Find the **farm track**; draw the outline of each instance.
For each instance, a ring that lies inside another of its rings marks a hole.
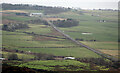
[[[106,58],[114,62],[118,61],[118,59],[113,57],[110,55],[104,54],[101,52],[90,47],[82,43],[75,40],[68,35],[63,32],[59,29],[53,24],[49,21],[47,21],[50,26],[54,29],[60,33],[68,39],[72,41],[78,45],[79,45],[90,50],[99,55],[103,57],[104,58]]]

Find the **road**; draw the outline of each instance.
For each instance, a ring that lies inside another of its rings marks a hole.
[[[114,62],[118,61],[118,59],[113,57],[109,55],[104,54],[101,52],[90,47],[80,42],[75,40],[68,35],[66,34],[55,26],[54,24],[49,21],[47,21],[50,26],[60,33],[68,39],[76,43],[76,44],[86,48],[92,51],[101,56],[110,60]]]

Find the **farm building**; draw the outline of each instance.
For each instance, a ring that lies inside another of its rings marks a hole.
[[[0,58],[0,60],[5,60],[5,58]]]
[[[65,57],[64,60],[70,59],[69,60],[71,59],[72,60],[76,58],[74,57]]]
[[[40,17],[43,16],[43,13],[30,13],[30,16]]]

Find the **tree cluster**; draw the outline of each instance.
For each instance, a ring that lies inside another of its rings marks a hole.
[[[17,29],[28,28],[28,25],[23,23],[8,23],[10,24],[6,24],[2,25],[2,30],[11,31],[15,31]]]
[[[35,24],[39,24],[48,25],[48,22],[44,20],[39,19],[27,21],[29,23]]]
[[[99,65],[104,66],[112,66],[114,64],[109,60],[107,61],[103,58],[77,58],[78,61],[88,63]]]
[[[35,59],[40,60],[53,60],[54,59],[54,55],[41,53],[37,53]]]
[[[62,20],[52,21],[54,25],[56,25],[58,27],[69,27],[78,26],[79,24],[79,22],[73,19],[65,19],[67,20]]]

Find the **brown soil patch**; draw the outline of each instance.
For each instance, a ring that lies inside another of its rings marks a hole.
[[[39,41],[45,41],[54,40],[54,41],[58,39],[55,39],[52,37],[40,36],[36,36],[35,35],[34,40]]]
[[[2,10],[4,11],[0,11],[1,12],[13,12],[24,13],[28,13],[28,12],[20,10]]]
[[[1,21],[3,22],[1,23],[6,24],[11,23],[15,23],[15,21],[13,21],[5,19]]]
[[[16,21],[9,20],[5,19],[3,19],[2,22],[4,24],[12,23],[16,23]]]
[[[52,32],[50,33],[47,34],[49,35],[59,36],[63,36],[63,35],[54,29],[51,29]]]
[[[64,18],[43,18],[46,20],[52,21],[63,20],[67,20]]]
[[[108,54],[114,56],[118,56],[118,50],[99,50],[102,52],[106,54]]]

